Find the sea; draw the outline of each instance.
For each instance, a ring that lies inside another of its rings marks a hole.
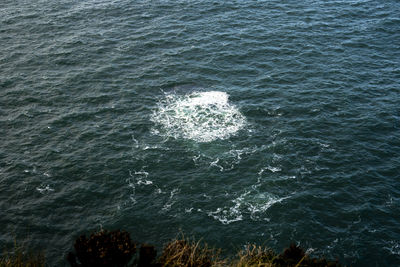
[[[45,252],[48,266],[68,266],[66,256],[78,236],[103,229],[124,229],[136,242],[155,244],[159,252],[165,243],[182,234],[221,249],[223,255],[233,255],[248,244],[267,246],[279,252],[294,242],[310,252],[311,257],[325,257],[350,266],[400,266],[400,2],[396,0],[377,1],[367,0],[264,0],[56,0],[0,0],[0,251],[12,251],[15,245]]]

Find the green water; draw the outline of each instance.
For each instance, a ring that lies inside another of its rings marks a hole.
[[[353,266],[398,266],[400,262],[400,96],[400,3],[396,1],[234,1],[230,2],[208,1],[45,1],[3,0],[0,4],[0,227],[0,248],[11,247],[15,240],[45,250],[50,266],[66,266],[65,256],[78,235],[103,228],[128,230],[136,241],[161,245],[182,231],[223,249],[227,255],[249,243],[265,244],[279,251],[293,242],[314,250],[313,256],[323,255]]]

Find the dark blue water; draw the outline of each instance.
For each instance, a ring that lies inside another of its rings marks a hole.
[[[49,1],[1,0],[0,9],[0,248],[12,247],[14,241],[45,250],[50,267],[66,265],[64,258],[79,234],[103,228],[128,230],[135,240],[161,245],[181,231],[224,249],[226,254],[233,253],[247,243],[265,244],[279,251],[292,242],[314,249],[313,256],[326,256],[354,266],[400,266],[400,3],[396,1],[204,1]]]

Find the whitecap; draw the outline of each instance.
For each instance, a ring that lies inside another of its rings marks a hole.
[[[158,187],[155,191],[156,194],[160,194],[163,193],[161,189],[159,188]]]
[[[257,193],[254,191],[247,191],[238,197],[232,200],[233,206],[229,207],[218,208],[214,211],[207,212],[208,216],[212,217],[217,220],[224,224],[228,224],[239,221],[243,220],[244,215],[249,215],[252,220],[256,220],[263,219],[269,222],[269,218],[261,218],[269,208],[275,204],[283,201],[290,196],[282,197],[278,197],[271,194],[265,193]]]
[[[248,211],[250,211],[251,217],[253,219],[258,219],[258,216],[266,211],[272,206],[277,203],[279,203],[288,198],[289,197],[277,197],[272,195],[262,194],[258,194],[246,203]]]
[[[136,148],[140,147],[139,146],[139,143],[137,139],[136,140],[133,134],[132,134],[131,138],[132,136],[132,140],[135,144]]]
[[[133,179],[134,180],[129,182],[131,183],[135,183],[138,185],[149,185],[153,184],[153,182],[147,179],[149,173],[143,170],[143,168],[139,171],[134,171],[133,175],[130,169],[129,172],[129,174]]]
[[[216,160],[210,163],[210,167],[215,167],[219,168],[221,172],[225,170],[224,169],[221,165],[217,164],[219,162],[219,158],[216,159]]]
[[[390,254],[396,255],[400,255],[400,243],[396,241],[392,241],[388,242],[387,246],[386,246],[383,248],[387,250],[391,253]]]
[[[212,212],[208,212],[208,215],[219,221],[223,224],[228,224],[239,221],[243,220],[243,216],[242,215],[239,211],[234,209],[235,208],[230,208],[229,210],[218,208],[217,210]]]
[[[165,212],[170,210],[173,204],[175,204],[176,200],[175,201],[174,196],[178,193],[179,193],[180,190],[178,188],[174,188],[176,189],[173,189],[170,193],[169,199],[167,201],[164,205],[162,209],[162,211],[164,211]]]
[[[232,201],[234,204],[234,206],[230,207],[219,208],[215,211],[208,212],[208,216],[210,216],[217,220],[218,220],[223,224],[228,224],[239,221],[243,220],[243,216],[241,211],[240,208],[242,204],[243,200],[246,195],[250,193],[251,192],[246,192],[240,196]]]
[[[193,211],[193,207],[189,208],[185,208],[185,212],[187,213],[191,213]]]
[[[201,155],[197,155],[199,156],[193,156],[193,158],[192,159],[195,164],[197,164],[198,160],[200,159]]]
[[[158,134],[177,139],[181,138],[193,140],[199,142],[210,142],[218,139],[223,140],[232,136],[244,127],[246,120],[236,106],[228,102],[229,97],[227,93],[219,91],[208,91],[206,92],[195,92],[185,95],[171,94],[167,94],[164,99],[159,102],[157,110],[152,115],[151,119],[159,129],[153,129],[151,133]]]
[[[36,190],[40,192],[42,194],[46,193],[47,192],[52,192],[55,190],[48,185],[44,186],[44,185],[41,186],[36,188]]]
[[[130,196],[131,204],[134,205],[138,202],[137,201],[135,198],[135,194],[131,194]]]
[[[321,147],[326,148],[330,147],[330,145],[328,144],[323,143],[319,142],[317,142]]]
[[[274,172],[278,172],[282,170],[282,169],[278,167],[268,166],[267,165],[266,169],[274,173]]]
[[[268,166],[266,167],[261,168],[259,172],[258,173],[259,177],[260,176],[267,170],[273,172],[273,173],[282,171],[283,170],[279,167]]]

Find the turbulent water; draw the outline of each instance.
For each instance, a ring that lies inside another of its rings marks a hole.
[[[45,250],[49,266],[64,266],[66,255],[78,235],[103,228],[128,230],[136,241],[162,244],[182,231],[223,249],[226,254],[233,253],[247,243],[265,244],[279,251],[293,242],[314,250],[313,256],[326,256],[354,266],[400,266],[400,3],[394,0],[382,1],[351,0],[345,1],[208,1],[135,1],[121,0],[53,1],[1,0],[0,9],[0,249],[13,247],[14,241]]]
[[[228,104],[228,95],[223,92],[212,92],[193,93],[182,97],[175,94],[166,96],[167,100],[165,104],[161,104],[159,108],[155,111],[153,118],[153,123],[162,125],[163,131],[166,137],[173,137],[177,139],[182,138],[189,139],[200,142],[210,142],[219,139],[226,139],[230,136],[236,133],[239,129],[243,127],[245,118],[237,109]],[[154,133],[158,134],[160,133],[157,129]]]

